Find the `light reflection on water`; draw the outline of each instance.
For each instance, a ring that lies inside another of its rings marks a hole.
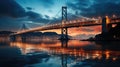
[[[30,42],[9,42],[7,46],[8,47],[15,50],[10,51],[12,52],[10,53],[18,57],[19,58],[20,57],[21,58],[18,60],[20,64],[14,66],[15,67],[19,67],[19,65],[21,65],[21,59],[23,59],[22,62],[25,61],[22,64],[23,67],[30,67],[28,66],[35,67],[107,67],[105,66],[114,67],[119,67],[120,65],[120,43],[118,42],[113,42],[109,43],[105,42],[92,42],[84,41],[74,40],[70,40],[67,44],[62,43],[59,41],[48,41]],[[3,48],[1,45],[0,49],[2,49]],[[8,48],[4,48],[6,50],[8,50]],[[18,55],[15,55],[16,52]],[[6,47],[5,45],[4,47]],[[20,53],[21,51],[21,55]],[[13,57],[12,59],[14,59]],[[67,46],[64,46],[65,45]],[[0,52],[1,53],[1,50]],[[1,57],[1,54],[0,55]]]

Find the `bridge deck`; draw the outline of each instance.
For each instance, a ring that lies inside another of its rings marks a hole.
[[[78,27],[82,27],[95,26],[100,25],[103,23],[99,21],[101,20],[94,21],[96,20],[92,21],[79,22],[75,21],[77,22],[68,22],[64,24],[56,24],[44,26],[40,27],[34,28],[27,30],[21,31],[10,35],[16,35],[30,32],[36,31],[40,31],[49,30],[56,29],[67,28]],[[116,19],[112,19],[110,23],[111,24],[116,24],[120,22],[120,18],[114,18]]]

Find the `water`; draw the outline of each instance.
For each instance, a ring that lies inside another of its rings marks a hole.
[[[38,41],[20,42],[0,42],[0,67],[120,67],[120,42],[90,42],[86,41],[72,40],[68,41],[68,43],[64,42],[62,42],[55,40],[57,41]]]

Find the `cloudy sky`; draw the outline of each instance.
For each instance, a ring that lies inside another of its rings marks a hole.
[[[19,31],[20,30],[22,25],[25,23],[28,28],[31,28],[45,25],[46,24],[50,24],[60,22],[61,18],[61,7],[65,5],[66,6],[68,7],[68,19],[70,20],[74,19],[78,19],[82,17],[87,17],[89,18],[102,16],[101,17],[107,16],[105,15],[112,16],[114,14],[118,16],[119,16],[120,8],[120,0],[0,0],[0,31],[7,30],[15,31]],[[95,26],[95,27],[73,28],[69,29],[69,34],[73,36],[77,36],[76,35],[82,38],[84,38],[92,36],[98,33],[100,33],[101,29],[101,27],[99,26]],[[51,30],[59,33],[60,33],[60,30]]]

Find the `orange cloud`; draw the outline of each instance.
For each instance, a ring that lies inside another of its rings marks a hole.
[[[101,32],[101,26],[91,26],[89,27],[85,27],[73,28],[69,29],[68,33],[70,34],[68,35],[77,36],[75,35],[86,34],[86,35],[93,34],[97,34]]]

